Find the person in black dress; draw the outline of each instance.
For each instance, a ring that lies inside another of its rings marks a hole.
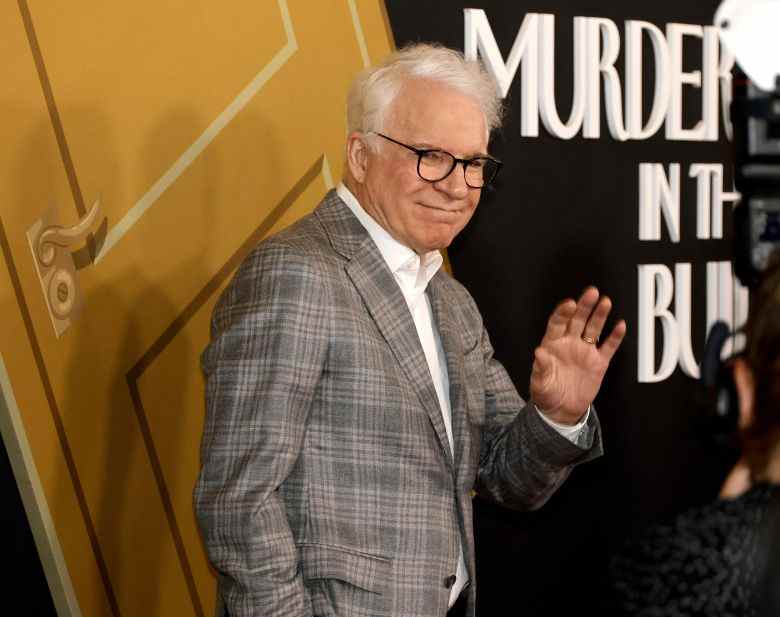
[[[610,568],[611,590],[615,613],[640,617],[682,616],[757,617],[780,616],[780,255],[776,254],[765,274],[752,305],[747,327],[746,349],[732,364],[739,409],[739,429],[742,457],[729,475],[716,501],[686,511],[666,522],[650,527],[640,536],[632,540],[613,558]]]

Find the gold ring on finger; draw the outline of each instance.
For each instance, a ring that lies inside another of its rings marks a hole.
[[[594,338],[592,338],[588,336],[583,334],[581,337],[583,341],[589,344],[595,345],[598,341],[598,337]]]

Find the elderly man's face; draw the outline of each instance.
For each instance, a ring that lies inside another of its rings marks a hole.
[[[466,186],[462,165],[458,164],[449,176],[437,182],[429,182],[420,178],[417,172],[417,155],[408,149],[373,135],[380,142],[378,150],[364,151],[364,164],[357,182],[358,198],[361,204],[396,240],[420,253],[447,247],[468,222],[475,210],[482,191]],[[446,150],[458,158],[469,158],[487,153],[487,133],[484,115],[475,100],[441,84],[425,80],[415,80],[404,85],[388,112],[382,132],[391,138],[417,148],[434,148]]]

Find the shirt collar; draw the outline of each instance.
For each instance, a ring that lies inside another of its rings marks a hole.
[[[369,234],[392,273],[397,277],[404,287],[408,287],[405,291],[424,291],[428,283],[440,268],[443,262],[442,254],[437,250],[431,251],[420,256],[414,251],[396,240],[376,221],[365,211],[351,191],[341,181],[336,190],[338,195],[350,209]]]

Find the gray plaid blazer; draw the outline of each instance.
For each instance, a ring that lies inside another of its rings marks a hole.
[[[219,589],[231,617],[442,617],[447,613],[450,578],[455,571],[461,541],[469,570],[468,615],[474,616],[475,586],[471,490],[518,510],[540,507],[568,475],[573,465],[593,458],[602,452],[598,420],[593,412],[577,446],[554,432],[519,396],[503,367],[496,361],[478,309],[466,289],[441,270],[427,287],[449,371],[455,451],[451,453],[431,376],[411,316],[398,285],[370,236],[333,190],[311,214],[255,248],[240,267],[214,309],[211,342],[201,358],[206,382],[206,418],[202,442],[202,467],[194,493],[194,505],[210,560],[219,574]]]

